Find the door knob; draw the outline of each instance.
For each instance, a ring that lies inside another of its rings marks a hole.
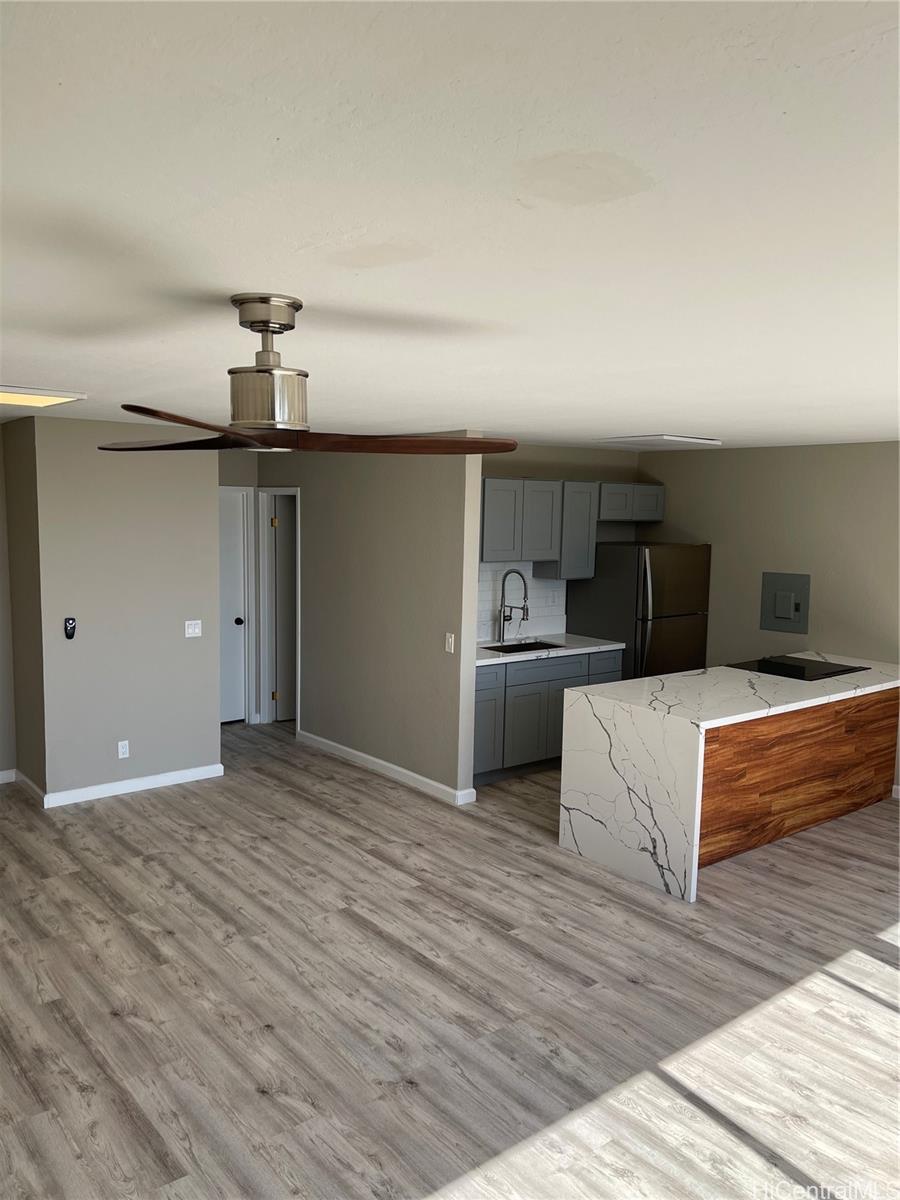
[[[234,624],[237,626],[241,626],[244,625],[244,619],[241,617],[236,617],[234,620]]]

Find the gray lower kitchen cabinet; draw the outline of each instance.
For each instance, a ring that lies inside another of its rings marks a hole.
[[[590,679],[586,676],[581,678],[553,681],[548,683],[548,724],[547,757],[561,756],[565,689],[587,685]]]
[[[620,681],[622,677],[621,670],[615,670],[615,671],[591,673],[587,681],[590,684],[602,684]],[[568,686],[575,686],[573,683]]]
[[[590,673],[590,654],[572,654],[568,655],[533,659],[506,663],[506,682],[508,686],[558,679],[571,679]]]
[[[541,578],[576,579],[592,578],[595,570],[596,542],[596,524],[598,519],[600,488],[598,483],[575,481],[565,481],[562,486],[562,522],[559,555],[555,561],[542,563],[534,567],[534,577]]]
[[[521,560],[535,562],[560,559],[561,536],[563,503],[563,481],[546,481],[525,479],[524,483],[521,549]]]
[[[504,686],[476,689],[475,700],[475,724],[473,770],[475,774],[499,769],[503,766],[505,690]]]
[[[660,521],[664,518],[665,504],[665,487],[661,484],[634,484],[633,513],[632,520],[637,521]]]
[[[548,711],[548,682],[541,682],[513,686],[506,689],[503,767],[510,767],[547,757]]]
[[[594,652],[589,655],[589,668],[590,675],[615,672],[620,679],[623,659],[623,650],[619,650]]]
[[[500,561],[522,561],[522,548],[524,481],[520,479],[500,479],[488,478],[483,481],[482,516],[482,537],[481,560],[485,562]]]
[[[617,650],[530,659],[509,663],[484,663],[476,669],[474,775],[558,756],[561,752],[564,690],[596,682],[610,682],[621,678],[622,651]]]
[[[612,483],[602,482],[600,486],[599,521],[633,521],[634,483]]]

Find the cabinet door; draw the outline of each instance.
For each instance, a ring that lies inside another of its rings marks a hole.
[[[613,670],[615,671],[591,673],[588,680],[589,684],[603,684],[621,681],[622,677],[621,670]]]
[[[628,521],[633,519],[634,484],[628,483],[604,483],[600,483],[600,497],[599,520]]]
[[[563,488],[562,481],[524,480],[523,517],[521,558],[525,561],[559,560],[562,517],[562,504]]]
[[[561,755],[564,705],[564,694],[566,688],[583,686],[588,684],[588,676],[575,679],[554,681],[548,684],[548,728],[547,757],[555,757]]]
[[[522,561],[522,551],[523,480],[511,479],[485,479],[483,486],[482,521],[482,561]]]
[[[503,766],[508,767],[547,758],[547,720],[548,682],[540,682],[506,688]]]
[[[503,743],[505,687],[500,687],[478,689],[475,695],[475,721],[473,771],[477,774],[501,768],[503,764]]]
[[[634,521],[659,521],[663,519],[665,506],[665,487],[661,484],[634,484],[633,517]]]
[[[615,672],[621,673],[623,658],[623,650],[597,652],[591,653],[589,660],[589,672],[592,676],[596,674],[605,674]]]
[[[600,485],[596,483],[565,481],[563,493],[563,516],[560,561],[560,579],[592,578],[595,570],[596,543]]]

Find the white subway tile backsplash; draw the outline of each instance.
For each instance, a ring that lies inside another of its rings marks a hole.
[[[513,568],[521,571],[528,581],[529,595],[529,620],[521,623],[516,615],[507,628],[506,637],[543,636],[565,632],[566,583],[562,581],[533,578],[531,562],[516,563],[481,563],[479,570],[478,599],[478,640],[499,638],[498,615],[502,577],[506,570]],[[515,605],[521,603],[522,593],[521,581],[512,577],[507,584],[507,600]]]

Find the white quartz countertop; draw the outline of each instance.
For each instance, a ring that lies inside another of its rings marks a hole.
[[[534,641],[538,640],[554,644],[554,649],[524,650],[520,653],[504,653],[488,650],[486,646],[497,644],[496,640],[478,643],[476,657],[476,666],[500,662],[515,662],[583,653],[610,651],[624,649],[625,643],[571,634],[560,633],[551,635],[534,635],[526,640]],[[514,644],[515,639],[511,639],[508,644]]]
[[[826,654],[810,651],[795,655],[860,666],[866,670],[812,682],[765,674],[744,669],[722,666],[672,674],[582,687],[573,691],[601,696],[605,700],[687,721],[702,730],[837,701],[900,686],[900,667],[842,654]]]

